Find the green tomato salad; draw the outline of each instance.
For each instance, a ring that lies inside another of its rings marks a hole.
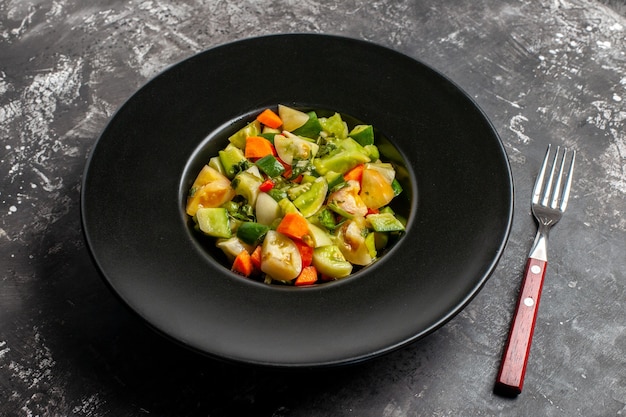
[[[306,286],[344,278],[376,260],[392,239],[405,232],[406,219],[394,212],[389,203],[403,191],[396,177],[396,169],[393,163],[381,161],[373,125],[359,124],[351,127],[337,111],[330,117],[319,117],[315,111],[305,112],[283,104],[274,109],[266,109],[253,120],[231,136],[226,147],[208,160],[189,189],[186,210],[198,232],[214,238],[216,246],[226,255],[231,270],[241,275],[264,282]]]

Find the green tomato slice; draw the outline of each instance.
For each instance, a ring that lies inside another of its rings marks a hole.
[[[284,281],[290,281],[296,278],[300,273],[302,269],[302,258],[295,243],[286,236],[273,230],[268,230],[262,245],[261,260],[261,270],[275,280]]]
[[[318,177],[313,183],[310,189],[299,196],[293,201],[294,204],[304,217],[309,217],[319,211],[325,201],[328,190],[328,185],[323,177]]]

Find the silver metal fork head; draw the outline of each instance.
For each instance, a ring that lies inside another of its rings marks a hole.
[[[549,144],[544,160],[534,186],[532,200],[532,210],[540,225],[547,226],[551,226],[559,221],[567,206],[572,182],[576,151],[557,146],[556,151],[552,157],[552,146]]]
[[[550,228],[560,220],[567,206],[572,180],[576,152],[565,149],[561,151],[561,147],[557,147],[555,154],[551,156],[551,145],[549,145],[542,165],[534,186],[532,198],[532,211],[539,224],[538,231],[529,256],[536,259],[547,261],[547,242]]]

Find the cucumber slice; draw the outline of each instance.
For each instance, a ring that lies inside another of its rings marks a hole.
[[[229,142],[235,146],[240,149],[244,149],[247,137],[252,136],[258,136],[261,132],[261,123],[257,120],[255,120],[250,123],[242,128],[233,135],[229,137]]]
[[[397,196],[402,193],[403,189],[400,183],[394,178],[394,179],[391,184],[392,188],[394,192],[394,196]]]
[[[352,129],[348,135],[350,137],[357,141],[357,142],[363,146],[370,145],[374,145],[374,133],[372,125],[357,125]]]
[[[345,139],[348,135],[348,129],[347,125],[343,120],[339,113],[335,113],[334,115],[328,118],[320,118],[319,121],[323,129],[328,135],[333,136],[339,139]]]
[[[262,181],[257,177],[251,173],[247,172],[241,172],[234,178],[231,184],[235,191],[237,195],[242,195],[253,208],[255,206],[257,197],[259,193],[259,186],[261,185]]]
[[[221,174],[225,176],[226,176],[226,172],[218,156],[217,156],[210,158],[208,165],[209,166],[214,169]]]
[[[351,169],[360,164],[370,162],[370,159],[368,155],[364,150],[356,149],[350,149],[346,150],[342,150],[335,154],[314,159],[313,164],[320,175],[326,175],[328,172],[333,171],[339,173],[344,174]]]
[[[241,164],[245,163],[247,161],[244,154],[242,150],[232,144],[228,144],[225,149],[218,152],[219,159],[224,169],[226,176],[231,180],[241,168]]]
[[[289,213],[297,213],[299,212],[295,205],[286,197],[279,201],[278,204],[280,208],[283,215],[285,215]]]
[[[369,253],[370,257],[373,259],[375,259],[377,255],[376,240],[376,232],[373,232],[368,234],[365,239],[365,244]]]
[[[328,184],[329,190],[333,190],[335,187],[345,183],[345,180],[342,173],[340,173],[333,171],[329,171],[324,174],[324,176]]]
[[[348,276],[352,271],[352,266],[345,258],[337,246],[333,245],[328,245],[315,248],[313,254],[313,259],[312,263],[320,273],[332,278],[343,278]]]
[[[280,129],[275,128],[271,128],[267,126],[263,126],[262,133],[259,135],[268,139],[269,140],[273,140],[273,135],[276,134],[281,133]]]
[[[232,262],[241,251],[245,250],[250,253],[255,248],[243,242],[236,237],[232,237],[227,239],[218,239],[216,245],[220,249],[221,249],[228,259]]]
[[[291,132],[294,134],[308,138],[317,138],[322,130],[322,126],[317,117],[316,113],[312,111],[312,112],[307,113],[308,119],[305,124],[296,129]]]
[[[272,155],[266,155],[255,162],[257,167],[271,178],[279,177],[285,170],[284,166]]]
[[[200,207],[196,213],[196,219],[198,226],[202,232],[210,236],[221,238],[230,238],[232,234],[229,223],[229,218],[227,210],[224,208],[216,208]]]
[[[369,234],[374,235],[374,240],[376,252],[386,248],[386,247],[389,241],[389,237],[388,233],[380,232],[374,232]]]
[[[253,222],[244,222],[238,227],[236,235],[240,240],[251,245],[254,245],[261,241],[269,229],[269,227],[265,225],[259,223]]]
[[[377,146],[375,145],[366,145],[363,147],[369,157],[372,161],[377,161],[380,157],[380,153]]]
[[[405,228],[401,221],[396,218],[393,214],[389,213],[380,213],[376,214],[371,214],[366,217],[373,229],[377,232],[387,232],[404,231]]]

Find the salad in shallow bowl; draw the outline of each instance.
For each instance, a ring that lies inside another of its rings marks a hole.
[[[199,353],[243,363],[283,367],[310,367],[339,365],[371,359],[415,341],[438,329],[465,307],[491,275],[504,249],[512,222],[513,190],[510,169],[504,148],[492,124],[473,100],[450,79],[414,58],[371,42],[328,35],[296,34],[252,38],[213,47],[169,67],[134,93],[110,120],[88,158],[81,193],[81,213],[86,242],[101,275],[116,296],[158,333]]]
[[[245,277],[270,283],[304,286],[346,278],[354,271],[371,264],[405,231],[406,219],[392,210],[391,202],[404,190],[397,178],[394,164],[381,160],[372,125],[359,124],[349,127],[341,114],[335,112],[329,117],[318,117],[316,110],[305,112],[279,103],[276,111],[268,108],[228,138],[228,145],[207,161],[191,185],[185,211],[194,220],[194,226],[201,234],[215,238],[215,245],[223,251],[233,271]]]

